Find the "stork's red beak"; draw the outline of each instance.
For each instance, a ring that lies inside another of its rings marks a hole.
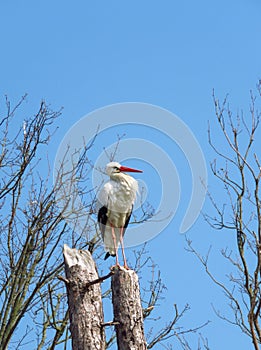
[[[141,173],[144,171],[140,170],[139,170],[123,166],[121,166],[120,169],[121,172],[134,172]]]

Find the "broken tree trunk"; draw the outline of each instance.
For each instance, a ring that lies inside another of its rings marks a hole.
[[[119,269],[114,268],[111,282],[112,290],[112,298],[114,314],[114,320],[116,324],[116,331],[118,350],[143,350],[147,349],[144,333],[143,322],[143,317],[140,296],[138,277],[134,270],[127,270],[123,268]]]
[[[63,250],[67,283],[66,282],[68,299],[70,322],[70,329],[72,337],[72,350],[105,350],[105,339],[104,328],[102,325],[104,321],[100,283],[90,284],[94,280],[98,279],[98,275],[95,263],[91,255],[88,251],[84,251],[73,249],[71,249],[65,244]]]

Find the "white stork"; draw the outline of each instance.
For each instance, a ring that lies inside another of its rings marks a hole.
[[[120,267],[118,256],[118,246],[121,245],[122,253],[124,261],[124,267],[128,268],[124,251],[123,238],[124,234],[129,222],[137,192],[138,192],[138,182],[133,177],[123,172],[142,172],[142,171],[123,166],[116,162],[109,162],[106,167],[106,172],[110,177],[110,179],[102,188],[98,196],[98,200],[100,208],[98,212],[98,220],[103,240],[106,253],[105,258],[106,259],[110,256],[116,256],[116,266]]]

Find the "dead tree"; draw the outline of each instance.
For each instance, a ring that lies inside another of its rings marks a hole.
[[[209,143],[217,158],[211,163],[211,172],[219,182],[217,189],[218,193],[212,190],[208,195],[214,209],[214,214],[205,214],[206,220],[214,229],[230,231],[235,237],[234,246],[222,249],[221,254],[230,265],[230,273],[226,272],[227,279],[221,281],[211,271],[209,263],[209,251],[205,257],[193,247],[192,242],[188,240],[188,249],[197,256],[211,280],[222,290],[227,298],[231,313],[215,311],[218,317],[227,322],[240,328],[243,333],[251,338],[254,350],[260,349],[261,339],[261,272],[261,196],[260,187],[261,181],[260,138],[259,130],[260,115],[261,80],[257,86],[258,95],[256,97],[252,91],[250,97],[250,112],[248,116],[243,111],[235,116],[230,108],[227,97],[221,102],[213,95],[217,124],[223,138],[221,143],[215,136],[214,128],[208,130]],[[223,196],[219,197],[222,192]]]
[[[72,337],[72,346],[74,350],[101,350],[105,349],[105,337],[103,325],[104,320],[103,316],[102,299],[100,285],[99,283],[91,284],[90,282],[98,279],[98,275],[95,263],[89,251],[84,251],[73,249],[71,249],[65,244],[63,255],[64,253],[65,269],[67,281],[66,282],[69,308],[70,324],[70,329]]]
[[[144,333],[143,320],[143,314],[140,299],[139,283],[137,274],[133,270],[119,269],[113,269],[114,273],[111,280],[112,292],[112,299],[117,340],[118,350],[130,350],[132,349],[143,350],[147,349]]]
[[[186,350],[192,350],[188,343],[184,338],[184,334],[197,332],[209,323],[207,322],[195,328],[183,329],[178,326],[178,323],[189,308],[187,304],[181,312],[178,311],[177,305],[174,304],[175,314],[173,319],[151,339],[150,335],[146,340],[144,332],[144,321],[152,312],[161,292],[161,281],[159,275],[155,285],[152,281],[151,290],[151,296],[145,309],[141,308],[144,301],[141,297],[138,276],[134,270],[127,270],[122,267],[121,268],[113,267],[109,273],[102,277],[98,277],[96,265],[90,252],[81,250],[71,249],[65,245],[64,252],[65,270],[66,278],[59,276],[59,279],[66,283],[69,308],[71,339],[73,350],[107,349],[114,341],[115,337],[114,334],[106,343],[104,332],[105,326],[115,326],[117,345],[118,350],[144,350],[151,349],[157,344],[173,337],[175,337],[182,346],[186,345]],[[113,310],[114,317],[112,322],[103,322],[102,299],[101,294],[100,283],[111,276],[111,286]],[[199,342],[199,348],[202,340],[206,349],[209,350],[206,340],[202,338]]]
[[[119,269],[113,269],[107,276],[99,278],[95,263],[89,251],[84,251],[71,249],[66,244],[63,250],[65,266],[67,292],[68,298],[70,322],[70,329],[72,337],[72,345],[74,350],[100,350],[105,349],[105,345],[104,322],[100,284],[105,278],[112,276],[112,299],[114,314],[114,322],[116,329],[117,342],[119,350],[130,350],[132,349],[143,350],[147,349],[144,333],[143,324],[143,313],[140,298],[138,276],[133,270]]]

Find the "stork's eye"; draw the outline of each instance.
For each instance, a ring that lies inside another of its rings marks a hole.
[[[119,167],[115,166],[114,169],[115,171],[120,172],[120,171]]]

